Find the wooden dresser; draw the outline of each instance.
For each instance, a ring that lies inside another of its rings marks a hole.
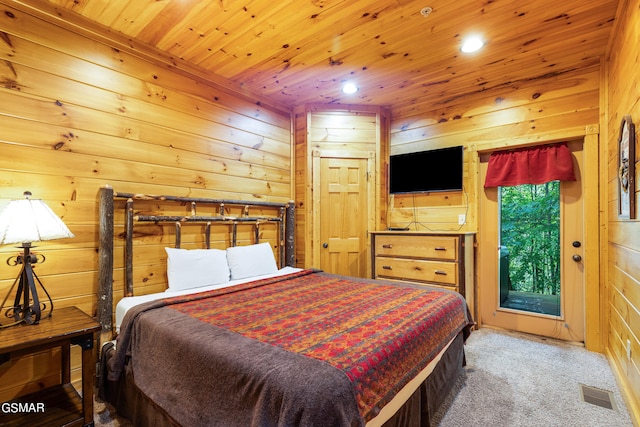
[[[474,266],[474,233],[432,233],[405,231],[380,231],[371,233],[372,263],[372,277],[378,279],[398,280],[441,287],[457,291],[464,295],[471,312],[475,317]]]

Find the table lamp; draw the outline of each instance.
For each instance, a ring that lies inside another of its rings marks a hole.
[[[24,192],[25,199],[12,200],[0,214],[0,244],[21,243],[22,254],[8,259],[6,264],[13,265],[22,265],[21,271],[3,301],[0,309],[5,310],[5,304],[12,293],[17,284],[18,286],[13,305],[6,309],[5,315],[9,318],[13,318],[14,322],[0,327],[1,328],[21,323],[36,324],[40,321],[43,311],[49,309],[48,316],[53,312],[53,303],[49,294],[33,270],[32,264],[38,263],[38,256],[44,261],[44,255],[34,255],[29,251],[33,248],[32,242],[74,237],[62,220],[40,199],[31,199],[31,192]],[[45,293],[49,301],[49,307],[44,303],[40,301],[36,287],[36,281]]]

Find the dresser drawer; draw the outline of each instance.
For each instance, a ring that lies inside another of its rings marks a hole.
[[[473,315],[477,315],[474,305],[474,241],[476,237],[471,233],[403,231],[388,230],[371,232],[371,277],[388,280],[403,281],[426,286],[436,286],[456,291],[465,296],[468,304]]]
[[[442,283],[444,284],[457,285],[458,281],[458,264],[451,262],[432,261],[424,260],[383,257],[376,257],[375,262],[375,273],[376,277],[384,278],[412,280],[416,281]]]
[[[452,236],[396,235],[377,235],[375,241],[375,252],[377,256],[409,257],[414,258],[433,258],[447,260],[457,260],[458,236]]]

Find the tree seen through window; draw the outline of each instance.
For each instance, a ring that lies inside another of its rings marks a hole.
[[[509,289],[515,291],[551,295],[558,295],[560,291],[560,184],[558,180],[547,183],[535,185],[529,184],[507,187],[500,187],[501,213],[501,246],[507,248],[509,259]]]

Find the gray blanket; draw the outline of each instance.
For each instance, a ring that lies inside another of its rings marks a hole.
[[[343,372],[324,362],[299,355],[213,326],[152,302],[137,307],[128,313],[118,338],[116,355],[110,360],[110,379],[115,380],[122,371],[126,360],[130,360],[137,386],[183,426],[261,427],[266,426],[363,426],[364,422],[359,414],[350,381]]]

